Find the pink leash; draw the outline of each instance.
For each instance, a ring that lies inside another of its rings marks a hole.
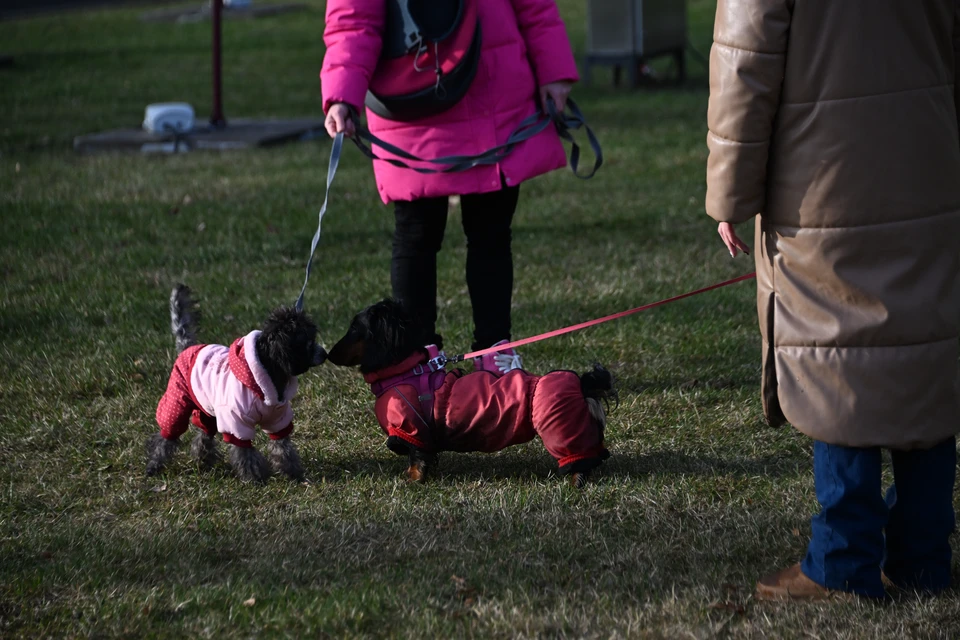
[[[757,277],[754,272],[706,287],[632,309],[534,336],[472,352],[446,360],[446,362],[458,362],[471,358],[478,357],[504,350],[533,343],[624,317],[699,294]]]

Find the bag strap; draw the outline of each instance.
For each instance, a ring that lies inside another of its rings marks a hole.
[[[422,174],[450,173],[463,171],[479,166],[498,164],[513,151],[516,145],[541,133],[552,122],[561,138],[571,143],[570,164],[572,171],[580,179],[591,179],[603,162],[602,149],[592,129],[588,126],[582,113],[574,101],[568,98],[567,103],[571,113],[558,112],[551,97],[547,99],[547,112],[539,111],[523,120],[504,143],[475,155],[459,155],[428,159],[421,158],[381,139],[359,124],[360,119],[356,112],[352,111],[357,134],[351,138],[361,152],[371,160],[379,160],[400,168],[410,169]],[[579,173],[580,148],[570,132],[584,128],[595,157],[594,168],[584,176]],[[372,146],[376,146],[401,159],[380,157],[373,151]],[[442,168],[417,167],[409,165],[403,160],[442,166]]]

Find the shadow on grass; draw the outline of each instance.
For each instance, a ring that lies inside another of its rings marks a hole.
[[[530,452],[517,449],[503,453],[488,455],[472,453],[441,452],[426,484],[454,485],[463,481],[510,481],[521,485],[542,483],[556,476],[556,466],[538,442],[534,441],[526,446],[539,447],[540,459]],[[321,463],[316,469],[306,469],[310,478],[323,477],[324,481],[347,482],[356,477],[404,478],[407,467],[407,457],[385,452],[384,456],[355,457],[347,461]]]
[[[664,475],[713,477],[718,476],[733,476],[746,479],[759,477],[774,478],[796,477],[811,472],[810,456],[794,455],[769,455],[756,458],[746,458],[734,456],[720,457],[709,455],[696,455],[666,450],[646,454],[634,455],[630,454],[616,455],[609,460],[603,475],[614,477],[659,476]]]
[[[640,394],[646,392],[692,391],[696,389],[716,391],[750,389],[755,388],[759,391],[759,381],[758,377],[736,376],[722,376],[687,378],[659,378],[651,380],[639,380],[635,378],[640,374],[629,374],[618,377],[617,387],[620,393]]]
[[[425,615],[449,637],[463,636],[462,618],[475,630],[491,630],[499,611],[522,611],[525,618],[507,615],[506,625],[547,623],[554,614],[565,618],[576,636],[624,612],[654,611],[648,625],[681,605],[680,615],[709,618],[737,607],[744,619],[783,614],[777,608],[754,604],[749,595],[756,577],[798,556],[806,540],[804,509],[770,508],[780,503],[777,494],[759,497],[756,506],[719,501],[707,488],[673,482],[604,486],[604,479],[642,475],[776,477],[803,472],[807,460],[803,455],[743,458],[688,454],[666,450],[614,457],[587,491],[554,490],[553,461],[534,442],[529,449],[501,455],[446,454],[437,479],[423,486],[398,487],[392,476],[401,474],[406,463],[400,455],[345,458],[322,465],[328,483],[284,492],[215,482],[215,494],[203,496],[202,484],[189,480],[166,492],[137,494],[135,509],[106,520],[78,511],[52,522],[37,518],[4,543],[0,581],[12,587],[0,589],[0,613],[8,630],[63,625],[64,636],[80,619],[92,630],[132,636],[171,631],[171,625],[215,635],[239,624],[263,625],[269,619],[281,620],[286,634],[304,635],[316,625],[345,632],[416,628]],[[910,607],[915,595],[893,594],[897,606]],[[923,613],[923,607],[905,615],[943,616],[951,610]],[[960,591],[952,589],[942,597],[954,600]],[[257,607],[242,605],[253,596]],[[545,611],[545,622],[532,612]]]
[[[23,337],[32,337],[36,334],[52,332],[62,326],[64,313],[52,306],[48,307],[38,307],[34,306],[27,308],[15,305],[9,305],[0,316],[0,335],[8,338],[12,336]]]
[[[641,454],[617,451],[616,443],[610,443],[611,456],[594,474],[594,480],[601,483],[605,477],[620,480],[657,476],[734,477],[745,479],[799,477],[811,471],[810,457],[806,455],[777,454],[753,458],[691,454],[667,450]],[[526,486],[561,481],[556,464],[543,449],[537,439],[522,448],[493,455],[442,452],[426,483],[453,487],[464,482],[488,482],[514,486]],[[359,477],[404,478],[407,465],[406,456],[356,458],[346,461],[323,463],[307,470],[307,475],[315,481],[320,478],[327,482],[348,482]]]
[[[416,627],[418,616],[429,615],[435,624],[457,624],[462,612],[485,611],[484,606],[563,612],[574,619],[584,611],[635,612],[637,608],[689,606],[686,615],[710,615],[712,601],[738,607],[746,620],[758,606],[766,615],[782,616],[779,607],[752,603],[749,596],[755,577],[798,554],[806,537],[788,534],[798,517],[764,508],[746,510],[691,502],[639,502],[623,508],[551,500],[548,494],[529,495],[521,486],[518,498],[488,493],[422,492],[385,496],[392,508],[330,512],[306,502],[266,511],[255,505],[235,505],[194,524],[190,505],[144,504],[144,515],[108,523],[79,520],[35,531],[32,542],[7,551],[2,575],[18,586],[0,592],[0,608],[7,630],[86,621],[93,629],[162,630],[172,624],[203,628],[208,633],[241,623],[264,624],[264,616],[283,616],[287,630],[318,624],[337,629],[361,611],[366,629]],[[896,592],[892,602],[909,608],[917,594]],[[954,600],[960,593],[955,586],[940,597]],[[256,597],[256,609],[243,609],[241,602]],[[582,625],[600,622],[591,617]]]

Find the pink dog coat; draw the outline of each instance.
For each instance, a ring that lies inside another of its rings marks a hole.
[[[540,437],[546,449],[558,462],[561,471],[579,460],[608,457],[600,429],[593,421],[577,374],[571,371],[555,371],[539,377],[516,368],[501,376],[488,371],[477,371],[468,375],[458,369],[449,372],[431,369],[428,359],[436,355],[436,347],[431,346],[397,365],[365,376],[376,398],[375,410],[379,424],[390,440],[396,438],[425,451],[493,452]]]
[[[245,336],[237,339],[229,348],[222,345],[195,345],[183,351],[177,358],[165,393],[158,404],[156,416],[163,438],[175,440],[187,431],[190,422],[209,434],[219,431],[226,442],[240,446],[250,447],[258,424],[273,440],[287,438],[293,432],[293,412],[289,403],[297,390],[297,377],[292,377],[284,390],[282,402],[278,400],[278,393],[256,354],[255,343],[261,331],[253,331]]]

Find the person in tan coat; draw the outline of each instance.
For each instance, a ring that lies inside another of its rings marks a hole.
[[[953,493],[957,463],[956,435],[960,429],[960,377],[958,373],[960,314],[960,0],[719,0],[711,55],[706,209],[732,256],[748,249],[735,226],[754,218],[758,316],[762,338],[762,405],[772,425],[788,422],[814,440],[815,489],[822,511],[812,519],[812,537],[803,562],[760,580],[757,593],[760,598],[821,598],[836,590],[876,597],[885,596],[881,575],[898,586],[938,592],[950,585],[950,535],[954,528]],[[894,483],[884,499],[881,489],[881,448],[891,449]]]

